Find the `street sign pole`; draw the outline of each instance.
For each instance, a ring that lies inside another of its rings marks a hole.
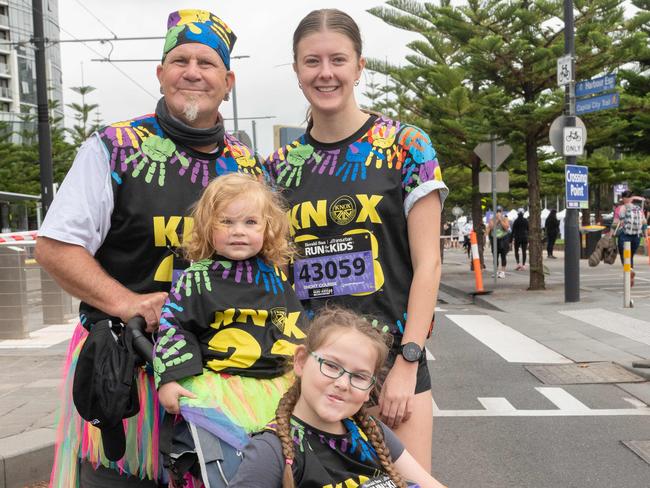
[[[580,275],[579,271],[580,249],[580,241],[578,221],[578,209],[566,208],[565,221],[565,261],[564,266],[565,288],[565,302],[580,302]],[[572,75],[570,81],[565,87],[565,100],[568,110],[566,127],[575,127],[575,67],[573,59],[575,55],[574,32],[573,0],[564,0],[564,23],[565,55],[571,56],[573,66],[571,70]],[[576,156],[565,156],[565,165],[576,165]]]
[[[497,204],[496,177],[496,171],[497,167],[496,162],[496,155],[497,139],[494,134],[491,138],[491,152],[490,163],[492,174],[492,192],[493,214],[494,223],[492,240],[493,244],[492,252],[493,256],[493,264],[494,272],[493,277],[495,288],[497,283],[497,269],[498,265],[497,261],[498,257],[497,246],[496,218]]]

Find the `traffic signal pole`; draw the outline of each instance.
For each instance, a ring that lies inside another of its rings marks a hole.
[[[565,302],[580,302],[580,275],[579,271],[580,257],[580,241],[578,221],[578,209],[566,208],[565,219],[565,246],[564,279]],[[565,99],[566,127],[575,127],[576,123],[575,100],[575,57],[573,0],[564,0],[564,25],[565,55],[571,55],[572,71],[572,78],[565,88]],[[565,156],[565,165],[576,165],[577,156]]]

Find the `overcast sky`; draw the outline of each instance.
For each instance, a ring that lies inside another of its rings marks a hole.
[[[257,120],[257,139],[259,152],[267,156],[273,149],[273,124],[302,125],[307,107],[307,103],[298,87],[291,65],[292,59],[291,37],[299,20],[312,10],[320,8],[338,8],[350,14],[360,26],[364,43],[364,55],[399,64],[409,52],[405,45],[417,36],[394,28],[366,12],[368,8],[383,5],[382,0],[310,0],[294,1],[232,0],[228,1],[142,0],[59,0],[61,39],[82,39],[112,37],[111,31],[120,37],[164,36],[168,13],[183,8],[198,8],[210,10],[224,20],[238,36],[233,55],[247,55],[251,58],[231,61],[237,78],[237,104],[239,117],[275,116],[274,120]],[[61,44],[64,96],[64,103],[79,102],[79,96],[68,88],[82,84],[91,85],[97,89],[87,98],[87,103],[98,103],[102,119],[105,123],[123,120],[153,111],[159,95],[159,85],[155,76],[156,62],[107,63],[90,61],[110,54],[111,59],[160,59],[164,40],[149,41],[122,41],[103,44],[97,42]],[[357,90],[357,100],[363,103],[365,86],[371,75],[367,71]],[[224,117],[232,118],[232,101],[223,103],[221,107]],[[240,120],[239,127],[252,135],[251,120]],[[142,86],[138,86],[117,70],[115,66]],[[233,121],[226,121],[226,128],[232,131]],[[70,125],[70,109],[65,110]]]

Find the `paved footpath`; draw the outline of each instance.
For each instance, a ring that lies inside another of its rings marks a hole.
[[[493,293],[472,298],[471,293],[475,289],[473,273],[469,269],[469,262],[461,249],[445,250],[440,299],[449,303],[474,300],[476,304],[489,309],[489,315],[501,323],[575,362],[608,361],[615,362],[649,379],[650,369],[632,369],[632,361],[650,360],[650,266],[645,256],[636,256],[636,284],[633,290],[634,308],[624,310],[622,295],[622,268],[620,263],[610,266],[601,263],[597,268],[589,268],[585,260],[581,261],[581,301],[577,303],[564,303],[563,255],[559,252],[557,260],[544,260],[549,272],[546,278],[546,291],[527,291],[529,277],[528,271],[508,271],[505,279],[499,279],[495,288],[490,272],[483,271],[484,286]],[[30,338],[20,341],[0,341],[0,482],[0,488],[21,488],[48,478],[53,455],[54,428],[59,400],[59,380],[68,340],[75,325],[73,321],[55,326],[32,325]],[[646,404],[650,405],[650,382],[628,384],[629,393]],[[514,258],[512,253],[508,254],[510,270],[514,270]],[[468,322],[465,327],[484,332]]]

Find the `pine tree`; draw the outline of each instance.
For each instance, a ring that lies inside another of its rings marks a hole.
[[[439,5],[408,0],[389,0],[386,8],[371,9],[370,12],[392,25],[421,34],[425,39],[408,45],[420,55],[407,57],[412,66],[421,69],[419,83],[428,83],[439,74],[462,73],[459,91],[469,86],[472,96],[492,89],[500,103],[485,103],[490,97],[483,100],[485,109],[473,111],[484,115],[489,124],[482,120],[476,122],[511,145],[525,159],[530,215],[530,290],[545,288],[542,262],[539,148],[547,144],[549,123],[562,112],[563,94],[556,86],[556,59],[564,54],[562,0],[468,0],[463,6],[453,6],[449,0],[441,0]],[[575,0],[576,52],[577,77],[585,79],[620,66],[633,59],[634,49],[641,41],[632,37],[627,29],[623,15],[623,0]],[[468,141],[459,138],[457,131],[450,131],[444,146],[452,154],[461,152]],[[473,117],[473,113],[464,113],[445,128],[472,125],[463,118]],[[425,53],[441,65],[434,66],[421,62]],[[437,54],[444,49],[444,58]]]

